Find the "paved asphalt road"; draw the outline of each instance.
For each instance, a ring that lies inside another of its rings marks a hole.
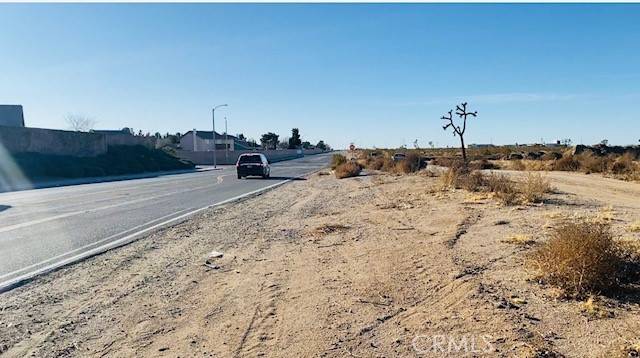
[[[235,166],[226,166],[222,169],[141,179],[12,192],[0,194],[0,291],[38,273],[47,271],[61,265],[133,240],[161,226],[177,222],[199,209],[275,185],[325,166],[329,163],[330,154],[320,154],[272,164],[271,179],[236,179]]]

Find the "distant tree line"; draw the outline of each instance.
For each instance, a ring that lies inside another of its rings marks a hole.
[[[298,128],[292,128],[291,135],[290,137],[280,140],[280,136],[276,133],[270,132],[263,134],[260,139],[261,146],[265,149],[269,149],[273,150],[278,149],[308,149],[314,146],[308,141],[303,141]],[[327,150],[331,148],[321,139],[315,146],[317,148],[323,150]]]

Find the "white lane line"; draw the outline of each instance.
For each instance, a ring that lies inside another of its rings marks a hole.
[[[24,206],[37,205],[45,205],[48,203],[57,202],[71,199],[72,200],[85,196],[111,193],[123,196],[127,196],[131,190],[136,190],[136,195],[145,195],[167,185],[167,180],[160,182],[134,183],[130,181],[121,187],[90,191],[90,189],[79,192],[73,192],[72,186],[50,189],[66,189],[72,192],[65,193],[64,197],[60,197],[60,193],[48,193],[51,195],[56,195],[56,197],[43,201],[42,195],[37,195],[41,193],[29,193],[34,195],[32,195],[17,201],[5,200],[0,193],[0,199],[14,207],[19,208],[19,204],[24,204]],[[179,185],[185,186],[191,183],[204,180],[205,176],[197,176],[188,178],[180,179],[174,181],[177,187]],[[62,205],[55,207],[50,207],[47,209],[60,210],[79,205],[75,203],[73,204]],[[17,192],[17,196],[25,192]],[[109,198],[101,201],[111,200],[114,198]],[[113,182],[103,184],[114,184]]]
[[[65,253],[50,258],[42,261],[2,275],[0,275],[0,279],[2,279],[16,274],[23,271],[42,265],[60,258],[85,249],[89,247],[97,245],[103,242],[108,241],[116,237],[123,235],[127,233],[141,228],[185,211],[190,209],[188,208],[155,219],[142,224],[123,231],[119,233],[111,235],[107,237],[97,241],[72,250]]]
[[[47,222],[87,213],[89,213],[118,207],[142,202],[156,199],[164,197],[212,187],[221,183],[222,181],[219,176],[216,183],[195,187],[189,189],[167,193],[160,195],[153,196],[127,201],[125,201],[100,207],[75,211],[30,221],[3,227],[0,228],[0,233],[6,232]]]
[[[60,261],[49,265],[34,271],[0,283],[0,292],[3,292],[14,287],[22,282],[37,276],[54,270],[69,264],[104,252],[117,247],[122,246],[132,241],[138,236],[176,222],[210,208],[222,205],[275,188],[298,178],[311,174],[313,172],[309,172],[290,179],[287,179],[265,187],[221,201],[217,203],[196,209],[165,221],[159,223],[111,242]],[[67,254],[61,254],[64,256]]]

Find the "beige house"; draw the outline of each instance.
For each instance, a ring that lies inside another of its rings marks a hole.
[[[180,146],[182,150],[199,152],[200,151],[212,151],[214,143],[213,132],[209,131],[197,131],[195,129],[184,134],[180,139]],[[235,136],[228,134],[222,134],[215,132],[215,140],[216,150],[223,150],[227,149],[230,151],[252,149],[246,141],[240,140]]]

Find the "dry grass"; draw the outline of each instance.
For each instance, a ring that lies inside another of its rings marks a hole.
[[[513,170],[521,171],[526,170],[526,166],[523,161],[524,160],[512,160],[510,164],[510,169]]]
[[[486,175],[479,171],[468,172],[460,168],[451,167],[440,176],[441,186],[441,190],[458,189],[464,189],[471,192],[478,192],[493,193],[493,196],[504,205],[514,205],[526,202],[537,202],[542,200],[544,194],[551,191],[548,181],[540,176],[531,174],[531,178],[521,185],[511,180],[505,175],[493,173]]]
[[[629,175],[633,173],[638,170],[635,162],[634,164],[634,157],[630,153],[626,153],[615,160],[611,166],[610,170],[613,174],[622,175]]]
[[[513,235],[509,236],[501,241],[501,242],[511,244],[522,246],[526,246],[535,244],[535,240],[526,235],[520,234],[515,234],[517,235]]]
[[[596,296],[590,295],[587,300],[580,304],[580,308],[581,312],[591,318],[599,319],[611,317],[613,316],[613,312],[606,307]]]
[[[404,159],[396,162],[389,156],[385,156],[381,155],[374,158],[368,158],[362,166],[372,170],[378,170],[392,173],[407,174],[416,172],[420,170],[421,158],[416,152],[409,152]]]
[[[637,221],[629,225],[629,231],[634,232],[640,232],[640,221]]]
[[[335,176],[339,179],[351,177],[355,177],[359,175],[362,169],[359,164],[353,161],[352,161],[338,165],[335,169]]]
[[[609,225],[583,221],[575,221],[573,222],[565,222],[555,229],[550,240],[533,252],[530,256],[530,263],[537,272],[540,280],[545,283],[561,288],[567,296],[581,297],[589,293],[595,293],[613,289],[619,282],[619,275],[623,266],[619,246],[613,238]]]
[[[504,205],[515,205],[519,203],[519,194],[518,189],[515,182],[514,182],[504,175],[492,173],[486,177],[486,183],[489,191],[495,193],[495,197]]]
[[[350,229],[350,226],[339,224],[324,224],[314,229],[314,233],[319,234],[324,234],[322,235],[330,234],[332,233],[345,231]]]
[[[576,160],[577,159],[580,164],[580,170],[588,174],[593,173],[602,173],[607,172],[611,161],[610,157],[603,157],[597,156],[590,152],[586,152],[577,156]]]
[[[522,197],[524,201],[530,203],[534,203],[541,202],[544,198],[545,194],[552,192],[552,188],[548,179],[544,177],[539,173],[528,173],[524,181],[521,186]]]
[[[334,170],[339,166],[347,162],[347,158],[343,155],[339,154],[333,154],[331,161],[331,169],[335,169]]]
[[[476,192],[480,191],[484,189],[486,185],[485,181],[485,176],[482,172],[478,171],[474,171],[467,174],[457,176],[457,181],[456,186],[472,192]]]
[[[637,342],[629,345],[625,350],[625,354],[627,354],[623,357],[640,357],[640,341]]]
[[[456,168],[451,167],[446,170],[440,177],[441,190],[445,190],[452,189],[456,188],[458,182],[459,172]]]
[[[629,153],[622,155],[610,154],[606,156],[600,156],[592,152],[588,151],[575,155],[568,151],[561,157],[555,160],[555,155],[545,155],[539,160],[526,159],[505,161],[500,165],[504,168],[513,170],[524,171],[580,171],[588,174],[595,173],[599,173],[619,179],[630,181],[640,181],[640,164],[633,154]]]
[[[572,155],[566,155],[552,163],[551,169],[558,171],[575,171],[579,170],[580,166],[580,162]]]
[[[381,157],[377,157],[370,160],[367,164],[367,168],[371,170],[381,170],[385,166],[385,162],[391,159]]]
[[[609,205],[600,209],[600,210],[595,217],[590,220],[597,223],[602,223],[606,224],[611,222],[615,220],[615,217],[616,213],[613,207]]]
[[[395,168],[395,172],[400,173],[404,173],[404,174],[416,172],[420,169],[420,164],[421,158],[414,152],[409,152],[404,159],[396,163]]]

